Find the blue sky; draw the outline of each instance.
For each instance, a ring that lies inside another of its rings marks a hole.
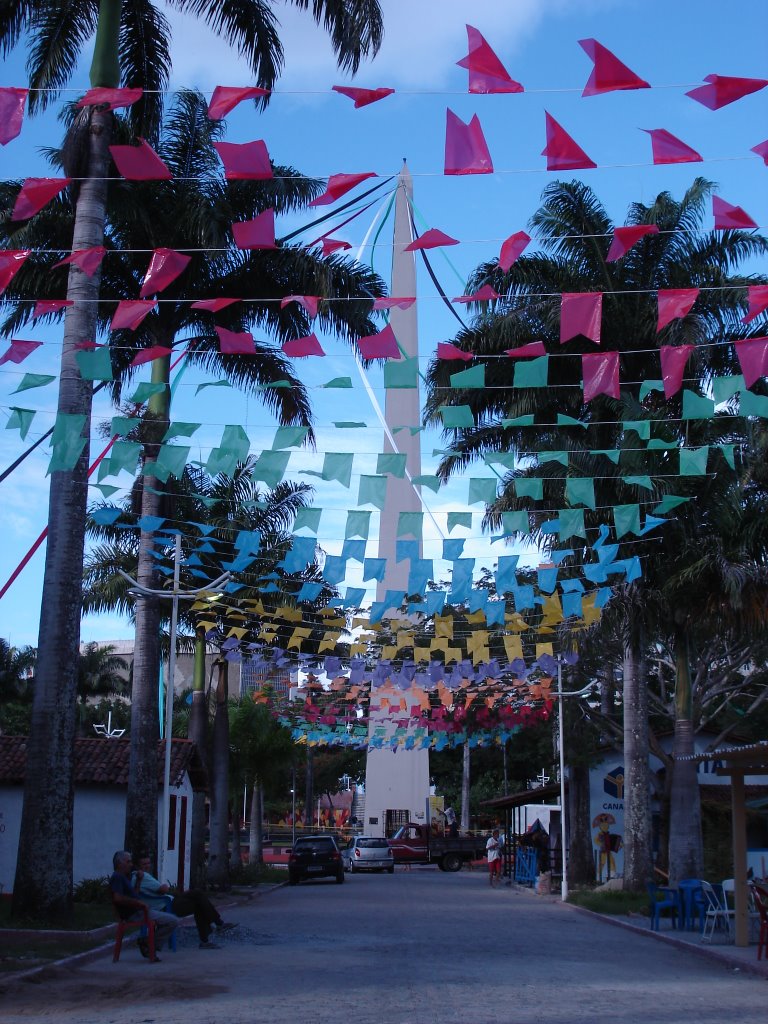
[[[311,21],[287,7],[282,15],[287,68],[268,110],[259,116],[245,103],[228,118],[228,140],[242,142],[263,137],[273,158],[316,176],[371,170],[384,177],[397,172],[405,156],[414,177],[416,206],[427,226],[437,227],[462,241],[433,263],[449,295],[458,295],[477,262],[496,256],[503,238],[525,227],[552,175],[544,167],[544,109],[550,112],[600,166],[581,173],[620,224],[631,201],[648,202],[663,189],[679,195],[699,173],[719,183],[722,197],[745,208],[761,226],[768,225],[768,168],[749,150],[768,136],[768,89],[714,112],[683,95],[710,73],[768,78],[768,7],[763,0],[743,0],[727,8],[708,0],[476,0],[471,4],[449,0],[382,0],[387,39],[377,60],[362,67],[353,84],[396,88],[395,96],[355,112],[350,101],[331,92],[331,86],[350,81],[336,71],[330,47]],[[46,522],[48,449],[44,446],[2,485],[3,544],[0,553],[0,582],[4,582]],[[320,450],[360,452],[355,468],[374,473],[375,453],[381,450],[381,430],[360,386],[353,392],[314,392]],[[256,449],[270,445],[275,424],[255,400],[210,388],[195,400],[196,377],[191,372],[180,389],[173,417],[204,422],[197,438],[203,457],[226,423],[242,422]],[[209,94],[216,84],[249,85],[247,68],[197,24],[174,14],[174,87],[195,86]],[[466,120],[478,113],[497,172],[487,176],[447,177],[442,174],[446,107]],[[466,54],[466,22],[478,27],[526,93],[512,96],[469,96],[466,72],[455,63]],[[15,644],[36,643],[43,564],[42,549],[0,603],[0,634]],[[582,99],[580,95],[592,66],[576,40],[594,36],[654,88]],[[20,138],[0,150],[0,172],[7,178],[48,173],[38,147],[56,143],[61,131],[53,113],[26,121]],[[449,340],[456,325],[419,269],[420,352],[425,362],[441,340]],[[47,342],[20,367],[0,367],[0,415],[19,399],[9,397],[20,372],[56,372],[60,333],[25,330],[24,336]],[[703,154],[703,164],[653,167],[649,141],[642,128],[666,128]],[[310,386],[357,371],[346,349],[329,340],[326,360],[304,360],[300,368]],[[343,510],[355,502],[356,483],[349,492],[319,487],[316,504],[328,510],[319,539],[332,552]],[[130,637],[127,623],[104,617],[84,621],[83,640]],[[40,410],[28,440],[50,424],[56,401],[55,386],[29,394],[27,404]],[[330,425],[338,416],[339,395],[370,428],[342,438]],[[22,450],[17,431],[0,431],[0,465],[6,466]],[[370,225],[373,210],[336,234],[358,247]],[[24,85],[22,54],[0,68],[0,85]],[[465,487],[426,496],[435,510],[461,502]],[[388,276],[387,231],[373,256],[376,270]],[[491,564],[495,553],[475,538],[471,551],[482,564]],[[424,434],[424,472],[431,472],[436,436]],[[292,472],[318,464],[296,454],[290,463]],[[95,424],[111,413],[105,403],[97,403]],[[71,86],[78,94],[87,86],[85,71]],[[373,374],[372,383],[383,400],[380,376]],[[425,558],[438,552],[427,539]],[[287,220],[277,234],[295,225]]]

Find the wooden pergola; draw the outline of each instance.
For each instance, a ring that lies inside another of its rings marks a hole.
[[[768,775],[768,741],[761,741],[754,744],[737,748],[720,749],[703,754],[692,755],[678,760],[700,763],[706,761],[717,761],[722,762],[715,770],[717,775],[730,777],[733,845],[735,919],[735,945],[747,947],[749,939],[746,811],[745,790],[745,775]]]

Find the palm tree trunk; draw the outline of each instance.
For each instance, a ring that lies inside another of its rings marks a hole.
[[[567,866],[569,884],[586,884],[594,882],[595,874],[591,832],[589,770],[587,764],[577,763],[570,766],[568,778],[568,803],[569,841]]]
[[[227,888],[229,883],[228,851],[229,803],[229,728],[228,705],[228,661],[221,655],[216,663],[218,671],[218,679],[216,693],[216,708],[213,731],[212,776],[210,795],[211,802],[208,871],[208,882],[219,888]]]
[[[253,781],[250,816],[249,849],[249,864],[261,863],[263,859],[262,836],[262,815],[263,789],[260,781],[257,776]]]
[[[231,872],[235,870],[242,865],[242,849],[240,835],[240,818],[238,808],[239,802],[236,798],[232,803],[232,842],[229,860],[229,866]]]
[[[195,634],[192,701],[188,725],[188,738],[194,742],[207,774],[208,766],[207,733],[207,706],[205,688],[205,667],[206,641],[204,628],[198,627]],[[194,791],[192,806],[190,868],[191,889],[200,889],[205,887],[205,807],[206,797],[204,792]]]
[[[460,825],[463,832],[468,832],[470,827],[470,797],[471,775],[471,761],[469,744],[466,740],[463,746],[462,779],[461,800],[461,814]]]
[[[623,706],[624,766],[624,889],[631,891],[642,891],[652,875],[650,793],[649,784],[648,696],[644,650],[644,632],[641,625],[630,623],[630,637],[625,645],[623,670],[624,682]]]
[[[680,758],[694,754],[693,703],[687,632],[680,626],[675,636],[676,680],[675,703],[675,728],[673,748],[673,764],[670,797],[669,872],[671,885],[675,885],[683,878],[701,878],[703,866],[703,852],[700,797],[696,763],[692,761],[681,761]]]
[[[311,748],[307,746],[306,751],[305,795],[304,828],[311,828],[313,821],[314,785],[314,776],[313,753]]]
[[[136,605],[133,684],[132,691],[130,765],[126,807],[125,848],[129,850],[145,850],[155,859],[158,829],[157,773],[157,747],[159,736],[158,713],[158,689],[161,648],[160,629],[163,611],[158,597],[145,595],[138,598]],[[152,362],[152,382],[165,384],[163,392],[152,396],[145,424],[146,431],[144,467],[152,464],[157,456],[161,441],[168,428],[170,397],[168,385],[170,356]],[[154,533],[141,530],[137,577],[140,586],[152,589],[158,587],[158,576],[151,553]],[[141,516],[158,516],[161,510],[161,482],[151,475],[144,475],[141,498]],[[170,678],[166,684],[172,687],[174,682]]]
[[[89,448],[88,440],[74,470],[53,471],[50,484],[47,544],[33,704],[12,911],[14,916],[40,915],[52,919],[69,919],[71,914],[73,871],[73,760],[75,731]],[[66,296],[75,304],[66,310],[57,412],[84,416],[83,438],[89,437],[93,384],[81,378],[76,361],[76,346],[95,337],[100,274],[89,277],[74,265],[70,267]],[[88,178],[81,183],[77,201],[72,246],[74,250],[97,246],[103,243],[112,113],[92,108],[88,134]]]

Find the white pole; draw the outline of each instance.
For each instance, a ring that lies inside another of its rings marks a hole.
[[[557,663],[558,675],[558,742],[560,773],[561,827],[561,858],[562,866],[561,899],[564,903],[568,898],[566,838],[565,775],[563,729],[564,720],[563,715],[564,709],[562,683],[562,664],[559,658]]]
[[[161,838],[158,876],[161,880],[165,879],[168,848],[168,838],[170,811],[170,778],[174,684],[176,661],[176,648],[181,552],[181,535],[176,533],[174,557],[174,576],[170,633],[170,646],[168,668],[168,678],[166,682],[165,752],[163,791],[163,811],[161,821]]]

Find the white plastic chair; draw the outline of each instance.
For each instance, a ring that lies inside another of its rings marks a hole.
[[[709,883],[702,880],[701,885],[706,905],[704,928],[702,934],[702,941],[711,943],[718,928],[722,928],[726,936],[726,941],[732,941],[732,927],[731,923],[735,912],[728,905],[723,886],[714,887]]]

